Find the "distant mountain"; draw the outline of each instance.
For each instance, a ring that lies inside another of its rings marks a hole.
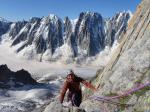
[[[11,71],[7,66],[8,65],[0,65],[0,88],[5,88],[5,89],[13,87],[19,87],[27,84],[31,84],[32,85],[37,84],[36,80],[34,80],[28,72],[24,70],[23,69],[16,72]]]
[[[10,22],[1,17],[0,18],[0,36],[4,34],[9,30]],[[0,39],[1,41],[1,37]]]
[[[2,22],[9,23],[9,21],[1,17],[0,18],[1,23]]]
[[[105,21],[106,25],[106,31],[105,44],[109,46],[112,46],[115,40],[119,40],[122,36],[120,35],[123,34],[126,32],[129,19],[132,17],[131,11],[130,13],[129,11],[127,12],[123,11],[125,12],[118,13],[110,19]]]
[[[78,57],[85,57],[94,56],[100,52],[106,47],[104,46],[109,46],[111,47],[113,45],[114,41],[120,39],[121,34],[126,32],[127,24],[131,16],[131,12],[124,12],[118,13],[113,17],[110,19],[104,19],[99,13],[91,12],[84,12],[80,13],[79,18],[75,20],[71,20],[67,17],[63,20],[57,16],[52,14],[47,17],[39,18],[34,17],[27,21],[10,22],[0,21],[0,35],[1,41],[5,39],[5,40],[9,40],[11,44],[11,46],[15,48],[17,53],[29,59],[38,59],[39,61],[46,60],[57,60],[63,58],[67,61],[70,60],[78,59]]]

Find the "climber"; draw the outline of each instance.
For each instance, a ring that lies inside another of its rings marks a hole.
[[[90,83],[80,77],[76,76],[73,71],[74,70],[70,70],[70,72],[67,76],[62,89],[61,91],[60,98],[60,103],[63,103],[64,98],[67,90],[69,90],[68,93],[67,98],[68,102],[71,101],[73,107],[74,106],[79,107],[81,103],[82,97],[82,93],[80,85],[81,82],[85,87],[87,87],[94,91],[97,91],[97,89]]]

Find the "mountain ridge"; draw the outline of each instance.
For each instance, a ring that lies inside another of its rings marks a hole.
[[[124,12],[116,14],[113,19],[107,20],[108,25],[107,23],[106,25],[106,21],[99,13],[93,12],[84,12],[80,13],[79,18],[74,21],[71,20],[67,17],[63,20],[57,16],[52,14],[46,17],[40,18],[34,17],[32,18],[28,21],[11,22],[8,29],[4,32],[2,32],[1,36],[1,40],[5,39],[10,41],[11,45],[11,47],[16,47],[16,52],[22,54],[22,56],[27,57],[27,59],[36,59],[40,61],[45,60],[58,60],[61,58],[66,58],[66,62],[70,62],[67,60],[71,60],[71,62],[75,60],[77,61],[83,58],[94,56],[96,55],[103,50],[104,50],[105,46],[112,46],[115,40],[118,40],[120,35],[124,32],[127,27],[127,23],[131,16],[132,15],[128,12]],[[67,52],[65,53],[69,55],[64,55],[64,49],[68,49],[69,53]],[[57,52],[61,50],[62,54]],[[117,14],[118,16],[120,18],[117,18]],[[19,47],[17,46],[20,45]],[[63,50],[62,48],[63,45]]]

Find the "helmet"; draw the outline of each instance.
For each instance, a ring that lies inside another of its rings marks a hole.
[[[69,74],[74,74],[73,70],[71,68],[69,71]]]

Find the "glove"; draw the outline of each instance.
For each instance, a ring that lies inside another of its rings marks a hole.
[[[69,100],[69,102],[65,102],[61,104],[65,107],[69,107],[73,105],[72,104]]]

